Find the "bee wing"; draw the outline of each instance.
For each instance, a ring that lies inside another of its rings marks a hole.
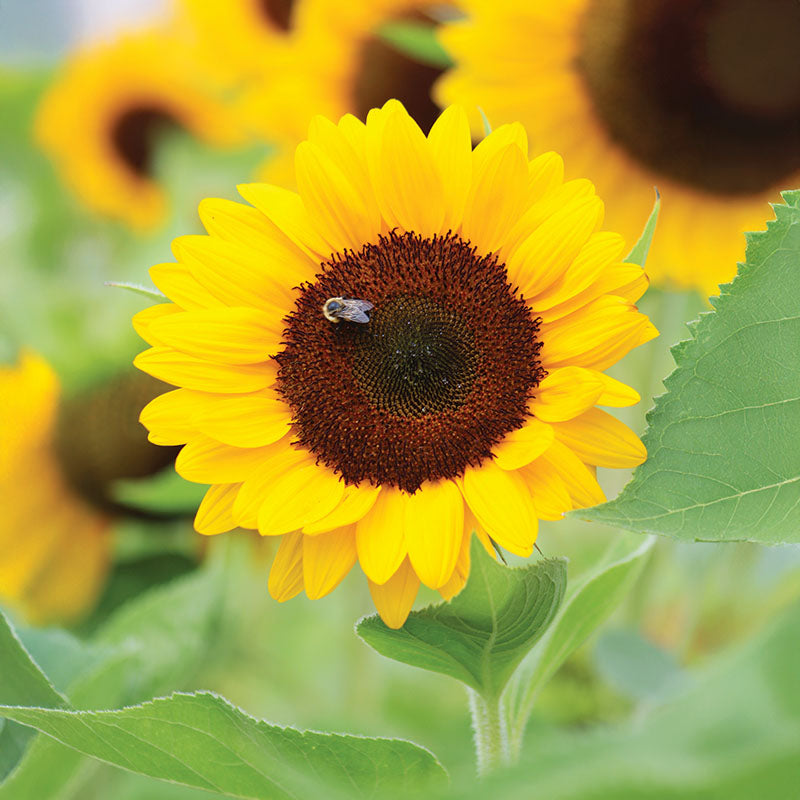
[[[339,318],[354,322],[363,323],[368,323],[370,320],[365,312],[374,308],[373,304],[367,301],[352,299],[347,299],[343,301],[344,307],[336,313]]]

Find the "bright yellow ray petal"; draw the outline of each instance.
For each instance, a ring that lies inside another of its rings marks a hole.
[[[368,513],[375,503],[382,487],[366,484],[360,486],[346,485],[341,503],[332,512],[321,519],[303,527],[303,532],[308,535],[315,535],[356,523]]]
[[[142,409],[139,420],[148,430],[150,440],[159,445],[172,445],[185,444],[198,431],[191,423],[192,414],[205,402],[202,394],[185,389],[177,389],[157,396]]]
[[[574,418],[595,405],[603,392],[606,385],[601,374],[596,371],[574,366],[553,369],[537,387],[536,396],[530,406],[537,418],[547,422],[560,422]]]
[[[267,364],[243,365],[214,364],[204,359],[182,353],[172,348],[158,346],[142,352],[134,360],[134,365],[143,371],[166,382],[185,388],[201,391],[225,393],[245,393],[259,390],[272,384],[274,377],[274,369]]]
[[[508,433],[500,444],[496,445],[493,450],[495,463],[503,470],[515,470],[534,460],[549,447],[553,440],[554,434],[551,427],[538,419],[531,418],[527,420],[522,427]]]
[[[393,575],[381,584],[369,580],[369,589],[376,608],[383,621],[389,628],[396,629],[401,628],[405,622],[410,612],[419,589],[420,581],[409,561],[406,557]]]
[[[534,464],[538,467],[551,470],[562,480],[576,507],[586,507],[605,502],[605,496],[593,473],[578,457],[571,449],[556,439],[551,446]]]
[[[235,483],[244,481],[254,469],[261,464],[270,451],[266,448],[235,448],[207,437],[197,436],[184,446],[176,459],[175,469],[184,479],[198,483]]]
[[[268,581],[268,591],[273,598],[279,602],[287,601],[298,594],[303,588],[303,566],[302,561],[303,537],[301,533],[295,532],[283,536],[271,568]]]
[[[167,262],[155,265],[148,271],[153,284],[171,300],[185,310],[192,310],[219,307],[224,305],[219,299],[214,296],[195,279],[185,265],[178,263]]]
[[[229,531],[237,527],[237,523],[232,515],[232,508],[242,483],[234,483],[232,484],[218,484],[211,486],[205,495],[198,509],[194,523],[195,531],[205,535],[213,535]]]
[[[456,230],[460,227],[472,180],[472,152],[469,125],[466,113],[461,106],[453,105],[443,111],[431,128],[428,137],[429,145],[440,174],[444,191],[445,213],[442,230]]]
[[[318,599],[328,594],[341,582],[356,562],[357,556],[354,525],[316,536],[303,536],[303,577],[306,594],[311,599]]]
[[[538,459],[521,469],[521,473],[532,494],[537,516],[543,520],[558,520],[568,511],[572,510],[573,503],[564,481],[551,466],[549,462],[543,459]]]
[[[258,393],[238,395],[216,396],[205,401],[198,406],[191,419],[193,426],[207,436],[236,447],[258,447],[270,444],[279,440],[289,431],[291,420],[291,412],[288,406],[273,389],[265,389]]]
[[[465,528],[463,534],[460,548],[455,568],[449,580],[443,585],[439,587],[439,591],[443,598],[448,601],[462,590],[468,578],[470,570],[470,549],[472,537],[472,528]]]
[[[162,317],[181,312],[180,307],[173,303],[163,303],[151,306],[135,314],[132,319],[132,324],[136,333],[150,345],[162,344],[152,333],[150,329],[152,323]]]
[[[405,505],[409,496],[392,487],[384,487],[369,513],[357,522],[357,545],[359,561],[362,569],[369,579],[377,584],[383,584],[397,571],[407,554],[407,545],[405,539]]]
[[[581,415],[566,422],[554,423],[553,427],[557,439],[567,446],[585,463],[612,468],[627,468],[637,466],[647,458],[647,452],[640,440],[628,427],[608,413],[600,409],[592,408]]]
[[[527,557],[531,554],[538,530],[538,522],[533,501],[524,481],[517,472],[501,470],[493,461],[486,461],[478,468],[468,467],[460,483],[461,490],[467,503],[481,525],[496,542],[514,554]]]
[[[271,317],[258,309],[242,307],[188,311],[163,316],[149,324],[153,335],[166,346],[174,348],[186,354],[221,364],[242,365],[262,362],[279,351],[283,324],[278,316]]]
[[[451,576],[457,560],[463,534],[464,502],[457,486],[451,480],[443,480],[437,483],[426,483],[416,492],[407,499],[405,510],[405,538],[408,550],[408,556],[415,571],[424,584],[435,589],[445,584]]]

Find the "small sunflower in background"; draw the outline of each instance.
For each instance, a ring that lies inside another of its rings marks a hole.
[[[624,406],[638,402],[638,393],[602,372],[632,349],[658,334],[634,304],[648,283],[641,267],[620,262],[626,247],[621,235],[601,230],[604,208],[588,180],[563,181],[563,162],[552,152],[530,159],[522,126],[501,126],[473,150],[466,112],[452,106],[437,119],[427,137],[396,99],[369,113],[365,124],[348,114],[336,124],[318,116],[296,154],[298,193],[263,183],[239,187],[249,206],[221,200],[204,200],[199,213],[209,235],[180,237],[172,245],[177,262],[155,265],[149,274],[169,300],[135,316],[135,328],[153,346],[135,358],[137,367],[179,388],[155,399],[141,413],[153,443],[183,446],[175,467],[186,480],[211,484],[194,523],[199,533],[218,534],[239,526],[282,538],[271,572],[268,590],[280,601],[304,590],[311,599],[327,595],[358,561],[384,622],[399,628],[411,608],[421,582],[451,598],[466,582],[473,530],[490,552],[493,543],[523,557],[531,555],[540,519],[558,519],[563,512],[603,501],[594,466],[631,467],[646,459],[644,447],[627,427],[595,405]]]
[[[658,234],[648,258],[648,270],[655,281],[680,288],[695,287],[714,295],[718,283],[730,280],[744,254],[744,231],[761,228],[764,203],[779,200],[779,191],[800,183],[800,71],[797,67],[797,43],[800,39],[800,5],[794,0],[685,0],[565,0],[561,2],[502,0],[461,0],[467,19],[444,26],[439,37],[458,65],[437,86],[436,97],[443,104],[455,102],[482,107],[493,124],[521,119],[538,148],[554,148],[563,154],[571,171],[591,178],[609,204],[609,224],[631,238],[639,232],[656,184],[664,199]]]
[[[311,119],[316,113],[335,119],[349,112],[363,120],[371,108],[378,107],[391,98],[399,99],[422,128],[427,132],[440,112],[431,97],[432,86],[444,71],[440,66],[422,62],[404,53],[388,40],[383,32],[394,23],[409,23],[435,29],[441,12],[451,4],[426,0],[362,0],[344,4],[327,0],[310,0],[297,3],[297,18],[286,46],[263,54],[266,66],[262,77],[245,90],[239,105],[244,119],[256,135],[275,143],[277,151],[266,163],[262,174],[266,179],[289,183],[294,177],[294,148],[306,137]]]
[[[162,388],[157,381],[134,374],[109,383],[69,402],[63,399],[58,376],[42,357],[25,351],[16,366],[0,366],[0,602],[14,608],[34,624],[73,622],[92,608],[105,582],[111,563],[111,531],[114,520],[127,511],[112,501],[108,491],[115,478],[149,476],[173,460],[175,452],[150,445],[134,421],[136,412]]]
[[[155,31],[127,35],[114,42],[95,45],[74,53],[42,100],[35,123],[36,139],[55,163],[64,180],[92,211],[120,220],[137,230],[150,229],[164,222],[167,211],[166,198],[153,173],[153,163],[158,137],[171,128],[179,129],[212,146],[227,147],[242,143],[241,131],[229,110],[208,91],[209,83],[193,49],[181,45],[178,40]]]

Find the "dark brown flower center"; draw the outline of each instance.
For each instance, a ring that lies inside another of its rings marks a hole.
[[[119,115],[112,125],[110,135],[113,149],[130,170],[140,177],[149,177],[152,173],[152,159],[157,138],[167,130],[177,126],[177,120],[165,109],[154,105],[132,108]]]
[[[350,483],[390,484],[414,493],[424,481],[457,477],[470,465],[480,465],[507,433],[521,426],[527,417],[527,402],[544,374],[539,359],[538,321],[508,282],[505,268],[492,257],[483,257],[458,236],[423,238],[413,234],[391,234],[357,253],[346,252],[325,263],[313,283],[301,285],[295,309],[287,319],[284,350],[278,354],[278,388],[293,410],[296,441]],[[322,315],[322,305],[331,297],[359,298],[374,304],[369,323],[331,322]]]
[[[295,3],[294,0],[257,0],[258,6],[261,13],[270,26],[284,32],[289,32],[292,27],[294,7]]]
[[[353,101],[355,114],[364,121],[370,109],[381,107],[387,100],[395,98],[401,101],[410,115],[427,134],[438,116],[439,110],[431,98],[431,91],[434,83],[444,73],[443,69],[414,60],[400,51],[374,33],[363,41],[358,65],[355,73],[353,89]],[[402,19],[421,23],[434,24],[430,19],[420,14],[406,16]]]
[[[797,52],[800,39],[800,3],[793,0],[591,0],[582,22],[579,66],[597,113],[614,140],[645,166],[688,185],[719,194],[749,194],[767,189],[800,168],[800,71],[797,67]]]

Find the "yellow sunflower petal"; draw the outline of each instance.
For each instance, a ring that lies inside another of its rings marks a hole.
[[[443,585],[438,590],[444,599],[448,601],[462,590],[468,578],[470,570],[470,549],[472,537],[472,529],[465,529],[462,535],[462,540],[455,568],[449,580]]]
[[[191,418],[195,411],[206,402],[202,394],[185,389],[177,389],[158,396],[148,403],[141,411],[139,421],[148,429],[150,441],[162,445],[172,445],[185,444],[198,430],[191,424]]]
[[[279,602],[287,601],[302,591],[303,587],[303,565],[302,561],[303,541],[303,534],[296,532],[283,536],[271,568],[268,581],[268,590],[271,596]]]
[[[625,407],[633,405],[639,402],[641,398],[637,391],[623,383],[603,373],[599,372],[597,374],[603,382],[604,386],[603,390],[597,401],[598,405],[613,407]]]
[[[212,397],[200,403],[191,418],[192,425],[205,435],[227,444],[237,447],[258,447],[270,444],[279,440],[289,431],[291,420],[291,412],[287,404],[272,389],[265,389],[258,393]]]
[[[549,461],[540,458],[521,469],[521,473],[532,495],[537,515],[542,520],[558,520],[568,511],[572,510],[573,504],[571,497],[563,480],[550,465]]]
[[[177,313],[181,311],[180,307],[173,303],[162,303],[150,307],[143,310],[134,315],[132,319],[132,324],[136,333],[150,345],[162,344],[152,334],[150,328],[152,323],[156,320],[162,317]]]
[[[390,111],[383,128],[377,170],[376,190],[403,229],[428,236],[441,232],[445,216],[443,181],[434,161],[431,147],[419,127],[401,106],[396,106]]]
[[[214,296],[195,279],[184,264],[167,262],[153,266],[149,271],[149,275],[155,286],[171,300],[185,310],[192,310],[219,307],[225,305]]]
[[[476,166],[471,189],[466,205],[461,234],[483,254],[493,253],[499,250],[509,229],[517,218],[525,200],[528,180],[526,160],[517,144],[509,144],[483,161],[480,167]]]
[[[538,522],[533,501],[525,483],[517,472],[501,470],[493,461],[487,461],[478,468],[468,467],[459,484],[464,498],[481,525],[496,542],[514,554],[526,557],[531,554],[538,530]]]
[[[383,621],[389,628],[396,629],[401,628],[405,622],[416,598],[420,585],[420,581],[407,557],[402,562],[399,568],[386,580],[381,585],[369,579],[369,589],[376,608]]]
[[[303,532],[308,535],[315,535],[356,523],[368,513],[375,503],[381,491],[381,487],[368,485],[356,486],[351,485],[345,487],[342,501],[332,512],[321,519],[303,527]]]
[[[628,427],[608,413],[596,408],[592,408],[574,419],[553,424],[556,438],[568,447],[585,463],[604,467],[619,468],[635,467],[647,458],[646,450],[640,440]]]
[[[597,403],[605,388],[606,384],[600,372],[572,365],[552,370],[537,388],[536,395],[531,407],[537,418],[547,422],[561,422],[578,416]]]
[[[540,155],[530,161],[528,167],[529,176],[527,200],[528,204],[532,205],[561,186],[564,174],[564,162],[560,155],[551,151]]]
[[[184,446],[176,458],[175,469],[184,479],[198,483],[235,483],[244,481],[253,470],[261,464],[268,453],[267,448],[235,448],[207,437],[197,436]]]
[[[544,422],[533,418],[526,421],[522,427],[507,434],[501,443],[494,448],[495,463],[503,470],[515,470],[529,463],[535,459],[550,446],[554,437],[553,429]]]
[[[232,515],[232,508],[242,483],[233,484],[217,484],[210,487],[199,507],[194,522],[195,530],[204,535],[213,535],[229,531],[237,527],[237,523]]]
[[[396,489],[389,487],[384,487],[369,513],[357,522],[357,545],[359,561],[362,569],[369,579],[377,584],[383,584],[397,571],[407,554],[407,545],[405,539],[405,507],[408,496]]]
[[[469,125],[466,113],[463,107],[454,105],[444,110],[433,125],[428,135],[428,141],[440,174],[444,190],[445,206],[445,216],[442,231],[457,230],[462,220],[472,180],[472,151]]]
[[[537,467],[552,470],[563,482],[576,507],[586,507],[605,502],[605,496],[593,473],[578,457],[571,449],[556,439],[551,446],[535,463]]]
[[[356,563],[357,557],[354,526],[350,526],[316,536],[303,536],[303,577],[306,594],[311,599],[318,599],[333,591]]]
[[[134,360],[134,365],[143,371],[166,382],[185,388],[201,391],[225,393],[245,393],[255,391],[271,385],[274,379],[274,370],[267,364],[243,365],[215,364],[203,359],[180,352],[172,348],[159,346],[151,348],[139,354]]]
[[[445,584],[451,576],[457,560],[463,535],[464,502],[457,486],[451,480],[444,480],[437,483],[427,483],[407,499],[405,506],[405,538],[408,550],[408,556],[415,571],[424,584],[435,589]]]
[[[222,364],[238,365],[260,363],[279,351],[282,332],[282,324],[278,316],[271,318],[256,308],[205,309],[165,315],[151,322],[150,329],[159,342],[189,355]]]

